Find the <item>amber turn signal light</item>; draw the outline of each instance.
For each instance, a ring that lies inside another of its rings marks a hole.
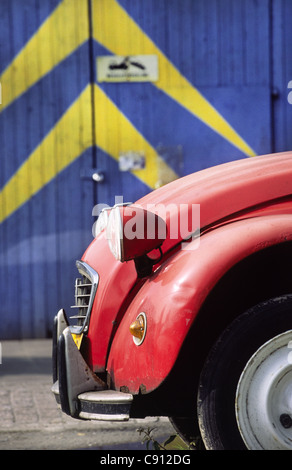
[[[146,316],[144,313],[140,313],[137,317],[135,321],[130,325],[130,332],[133,336],[133,339],[136,345],[140,345],[143,341],[145,337],[146,331]]]

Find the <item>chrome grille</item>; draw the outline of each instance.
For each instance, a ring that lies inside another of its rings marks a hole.
[[[75,283],[75,305],[70,307],[78,310],[78,314],[76,314],[70,317],[72,319],[77,319],[78,326],[82,325],[86,316],[89,304],[89,300],[91,295],[91,291],[92,285],[84,275],[82,278],[76,278]]]
[[[88,328],[90,316],[95,295],[99,279],[97,274],[89,265],[82,261],[77,261],[76,265],[81,277],[76,278],[75,283],[75,305],[70,307],[76,311],[70,318],[75,324],[70,327],[77,333],[86,332]]]

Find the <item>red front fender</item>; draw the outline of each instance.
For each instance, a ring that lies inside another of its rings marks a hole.
[[[123,386],[127,387],[130,393],[137,394],[141,386],[144,391],[149,392],[157,388],[170,372],[174,364],[186,336],[205,299],[224,274],[240,261],[251,254],[273,245],[292,240],[292,215],[281,215],[257,217],[234,222],[220,227],[201,236],[199,249],[180,251],[167,260],[142,287],[128,308],[114,337],[107,364],[107,369],[112,379],[114,387],[118,390]],[[128,328],[140,312],[145,312],[147,319],[147,329],[145,339],[140,346],[135,345]]]

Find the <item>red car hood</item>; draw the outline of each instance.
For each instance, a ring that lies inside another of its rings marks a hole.
[[[172,213],[165,212],[165,207],[175,204],[179,206],[187,203],[190,212],[192,204],[200,204],[200,227],[203,228],[250,207],[292,194],[292,152],[281,153],[243,159],[209,168],[179,179],[151,193],[139,200],[137,204],[158,214],[164,219],[169,227]],[[177,241],[168,239],[163,246],[163,251],[168,251]]]

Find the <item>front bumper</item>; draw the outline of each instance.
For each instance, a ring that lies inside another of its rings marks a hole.
[[[104,382],[96,376],[88,366],[73,339],[71,331],[64,310],[60,310],[56,316],[54,321],[53,344],[53,384],[52,391],[58,404],[61,408],[63,412],[75,418],[94,420],[103,420],[124,421],[129,419],[131,406],[133,399],[133,395],[113,390],[109,390]]]

